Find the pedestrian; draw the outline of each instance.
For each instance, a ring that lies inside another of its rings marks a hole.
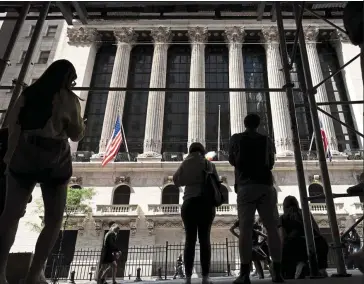
[[[207,284],[211,283],[209,276],[211,260],[211,244],[210,239],[211,227],[216,213],[216,209],[214,205],[204,199],[203,195],[203,191],[205,184],[207,167],[212,170],[216,179],[219,180],[215,165],[211,162],[206,160],[205,155],[206,154],[204,146],[201,143],[195,142],[189,146],[189,153],[176,172],[173,177],[174,184],[179,187],[185,186],[181,215],[185,229],[185,239],[184,260],[186,279],[186,284],[190,284],[193,270],[195,253],[195,247],[198,235],[200,246],[200,259],[202,271],[202,283]]]
[[[281,272],[281,243],[278,230],[278,221],[279,217],[277,205],[277,194],[273,184],[273,178],[272,171],[275,161],[275,148],[273,143],[270,138],[257,132],[260,122],[260,117],[256,114],[250,114],[245,117],[244,122],[246,130],[242,133],[238,133],[233,135],[230,140],[229,153],[229,162],[235,169],[235,182],[237,190],[237,199],[240,235],[239,236],[239,251],[241,263],[240,271],[240,275],[235,281],[236,284],[250,284],[250,262],[252,258],[252,232],[254,223],[255,211],[257,211],[267,232],[269,249],[271,257],[273,261],[272,270],[272,281],[277,283],[284,282]]]
[[[10,110],[8,128],[9,133],[8,142],[8,148],[4,160],[7,166],[6,172],[7,178],[7,187],[5,207],[0,219],[0,284],[7,283],[5,274],[8,255],[14,241],[19,221],[24,212],[35,185],[39,183],[41,188],[44,204],[44,226],[38,238],[33,258],[25,282],[27,284],[32,284],[46,281],[42,272],[45,263],[58,237],[62,224],[67,194],[67,188],[69,180],[72,175],[72,162],[70,148],[68,140],[78,141],[83,138],[85,127],[82,119],[79,98],[70,90],[77,77],[74,66],[68,60],[59,60],[52,63],[38,80],[24,90],[16,101],[14,107]]]
[[[121,255],[121,252],[117,246],[116,242],[118,233],[120,231],[120,227],[115,223],[109,223],[113,225],[111,225],[110,229],[106,234],[104,238],[102,253],[101,260],[101,264],[102,266],[99,272],[99,284],[103,284],[107,283],[105,279],[107,273],[111,268],[112,272],[112,276],[113,284],[116,284],[117,262]]]

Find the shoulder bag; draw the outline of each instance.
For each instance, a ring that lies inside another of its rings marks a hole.
[[[224,202],[224,197],[222,193],[221,187],[221,183],[218,179],[218,178],[214,172],[212,167],[208,162],[206,159],[205,164],[205,181],[203,187],[203,195],[207,202],[211,204],[215,207],[217,207],[221,206]]]

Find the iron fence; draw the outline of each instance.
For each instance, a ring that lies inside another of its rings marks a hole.
[[[143,246],[139,246],[129,247],[127,251],[122,251],[122,255],[118,261],[118,268],[117,277],[125,280],[138,278],[140,276],[142,280],[157,279],[168,279],[172,278],[175,272],[175,267],[178,256],[183,252],[184,244],[169,244],[167,241],[165,245]],[[49,259],[46,268],[46,277],[49,279],[68,280],[66,279],[79,280],[92,280],[96,278],[100,267],[101,253],[101,249],[86,249],[75,251],[71,257],[54,255]],[[225,242],[212,244],[211,271],[211,276],[237,276],[240,266],[240,262],[237,242],[226,240]],[[194,273],[201,277],[200,254],[200,249],[198,244],[196,244]],[[335,257],[334,252],[330,250],[328,258],[329,262],[329,267],[335,267]]]

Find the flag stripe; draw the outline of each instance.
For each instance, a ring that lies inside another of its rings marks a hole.
[[[102,162],[102,166],[103,166],[107,165],[110,161],[114,160],[119,150],[122,143],[121,127],[119,117],[118,115],[117,117],[114,130],[106,149],[104,158]]]

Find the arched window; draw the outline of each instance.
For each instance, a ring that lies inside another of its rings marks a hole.
[[[217,151],[218,137],[219,126],[218,124],[219,104],[220,106],[220,123],[221,139],[220,143],[221,150],[228,150],[230,136],[230,122],[229,99],[229,91],[221,92],[216,92],[206,91],[206,147],[207,151]],[[208,45],[205,50],[205,88],[229,88],[229,59],[228,48],[224,45]]]
[[[229,193],[228,189],[224,186],[222,184],[221,188],[222,194],[224,198],[224,204],[229,204]]]
[[[130,202],[130,197],[131,191],[129,186],[125,185],[119,185],[115,190],[113,196],[113,204],[116,205],[128,205]]]
[[[324,79],[336,72],[340,66],[338,60],[336,50],[330,45],[329,41],[325,43],[317,44],[317,47]],[[348,101],[348,97],[346,91],[341,71],[339,73],[325,82],[325,85],[329,102],[342,101]],[[344,126],[334,120],[333,120],[339,151],[343,152],[344,150],[357,149],[359,148],[358,142],[356,134],[349,130]],[[344,122],[353,128],[354,126],[351,110],[349,105],[330,105],[331,114],[336,118]]]
[[[173,185],[168,185],[163,189],[162,194],[162,204],[179,204],[179,193],[180,195],[179,189],[177,186]]]
[[[165,95],[164,123],[163,127],[162,152],[186,152],[188,136],[188,113],[189,93],[188,91],[180,92],[167,91]],[[168,53],[167,73],[166,88],[188,88],[189,86],[191,50],[189,45],[175,45],[169,48]]]
[[[242,49],[243,55],[245,86],[247,88],[268,88],[268,83],[266,61],[265,51],[263,47],[257,44],[258,45],[244,45]],[[256,113],[260,116],[261,120],[261,124],[259,129],[259,132],[269,135],[273,138],[272,124],[270,106],[269,96],[267,92],[258,92],[250,93],[246,92],[247,104],[247,113]]]
[[[143,144],[145,132],[146,115],[148,102],[148,91],[127,91],[123,113],[123,124],[129,152],[143,153]],[[132,88],[149,88],[150,77],[152,64],[153,52],[153,45],[141,45],[133,48],[131,55],[127,87]],[[120,152],[126,152],[125,145],[123,142],[120,148]]]
[[[89,90],[85,111],[84,118],[87,118],[86,130],[84,138],[80,142],[78,147],[79,151],[92,151],[97,153],[99,149],[99,142],[101,135],[105,111],[108,94],[107,90],[102,91],[98,90]],[[111,79],[113,68],[116,51],[116,45],[104,44],[99,49],[96,55],[92,76],[91,80],[90,87],[109,87]]]

